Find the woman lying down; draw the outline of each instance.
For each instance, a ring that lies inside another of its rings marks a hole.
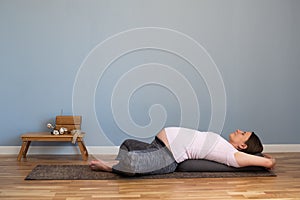
[[[135,176],[161,174],[171,173],[175,171],[179,163],[189,159],[204,159],[220,163],[237,168],[249,166],[259,166],[271,169],[275,166],[276,162],[275,159],[269,156],[257,156],[253,154],[262,153],[263,147],[261,141],[254,132],[246,132],[239,130],[237,130],[229,135],[229,142],[216,133],[210,132],[202,132],[190,129],[178,127],[168,127],[160,131],[156,136],[154,140],[151,144],[131,139],[126,140],[121,144],[117,158],[115,163],[109,163],[99,160],[92,160],[89,165],[92,170],[111,172],[125,176]]]

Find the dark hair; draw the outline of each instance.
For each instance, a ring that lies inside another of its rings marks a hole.
[[[242,149],[241,151],[246,153],[253,154],[261,153],[263,150],[263,146],[258,136],[253,132],[252,132],[251,136],[249,138],[245,143],[247,146],[247,148],[246,149]]]

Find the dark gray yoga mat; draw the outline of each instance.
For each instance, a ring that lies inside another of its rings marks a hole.
[[[260,171],[252,171],[230,172],[176,172],[167,174],[157,175],[153,175],[134,177],[124,177],[113,173],[105,172],[93,171],[86,165],[37,165],[29,174],[24,180],[107,180],[130,179],[159,179],[178,178],[176,179],[185,178],[222,178],[245,177],[272,177],[277,176],[271,171],[266,170]]]

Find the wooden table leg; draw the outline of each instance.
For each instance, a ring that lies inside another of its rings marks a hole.
[[[17,160],[20,161],[22,157],[24,157],[25,156],[26,158],[26,154],[28,149],[29,144],[28,146],[28,141],[23,141],[22,144],[21,148],[19,152]]]
[[[88,151],[85,144],[83,140],[81,142],[84,148],[86,156],[88,157]]]
[[[27,153],[30,145],[31,143],[31,141],[27,141],[26,147],[25,147],[23,155],[23,158],[26,158]]]
[[[85,160],[85,162],[88,158],[88,152],[84,143],[82,140],[78,140],[77,142],[82,155],[83,160]]]

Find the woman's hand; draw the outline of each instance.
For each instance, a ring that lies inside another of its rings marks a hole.
[[[271,158],[272,164],[270,168],[268,169],[274,169],[274,168],[276,164],[276,160],[273,158]]]
[[[269,169],[274,169],[274,168],[276,164],[276,162],[275,157],[274,159],[271,155],[267,154],[263,154],[264,157],[269,159],[270,161],[270,167],[266,167]]]
[[[273,158],[271,155],[267,154],[263,154],[264,157],[271,159]]]

